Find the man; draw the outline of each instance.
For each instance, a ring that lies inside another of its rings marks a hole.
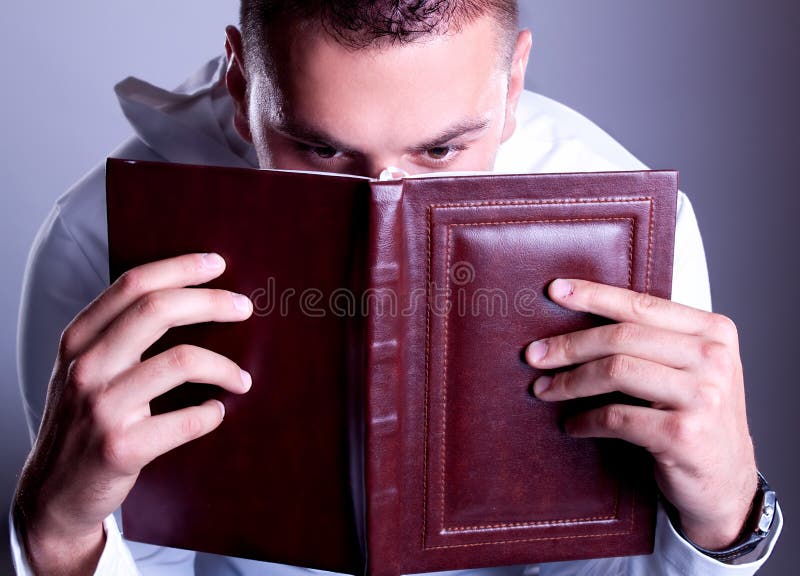
[[[374,176],[390,167],[412,173],[442,170],[567,171],[638,168],[642,165],[579,116],[522,89],[532,37],[518,30],[515,0],[443,0],[424,2],[330,0],[317,2],[246,0],[242,2],[242,32],[228,27],[225,85],[213,63],[173,94],[129,80],[117,87],[123,106],[138,135],[115,155],[145,159],[345,172]],[[247,297],[197,287],[223,273],[226,264],[215,254],[194,254],[141,266],[108,288],[102,173],[98,170],[59,201],[36,242],[27,278],[20,341],[23,385],[32,430],[42,423],[15,496],[13,533],[18,572],[41,574],[134,574],[137,568],[146,574],[302,573],[301,569],[122,543],[113,516],[145,464],[166,451],[214,430],[224,416],[224,406],[217,402],[151,417],[148,400],[185,381],[207,382],[241,394],[258,384],[228,359],[198,348],[181,347],[141,362],[141,353],[169,327],[208,321],[243,321],[253,310]],[[541,566],[541,574],[752,574],[766,558],[780,530],[780,517],[767,536],[750,532],[759,490],[752,444],[748,433],[736,332],[730,320],[711,313],[702,247],[689,201],[681,195],[678,211],[673,303],[571,278],[553,282],[549,295],[562,306],[603,315],[620,323],[530,344],[526,357],[531,365],[545,369],[576,365],[553,379],[540,378],[533,390],[545,402],[620,390],[651,402],[650,408],[615,405],[582,414],[566,423],[569,434],[621,438],[646,447],[655,457],[659,487],[675,512],[672,521],[660,512],[655,555]],[[750,554],[731,552],[725,560],[748,563],[734,567],[711,556],[755,537]]]

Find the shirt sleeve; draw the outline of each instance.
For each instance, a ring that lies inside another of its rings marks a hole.
[[[646,556],[623,557],[572,562],[566,562],[541,565],[539,576],[606,576],[610,574],[622,576],[753,576],[768,558],[782,530],[782,517],[779,510],[772,529],[766,540],[760,557],[749,563],[738,565],[730,565],[722,563],[700,552],[679,536],[671,524],[665,511],[660,507],[658,513],[654,553]]]
[[[62,332],[75,316],[108,286],[107,247],[105,217],[105,170],[103,164],[91,172],[57,202],[40,228],[30,252],[23,285],[18,336],[18,362],[22,397],[31,440],[36,436],[42,416],[50,378]],[[144,576],[189,576],[194,574],[194,552],[123,541],[115,517],[111,515],[104,521],[106,545],[95,576],[125,576],[137,574]],[[10,536],[15,568],[18,574],[31,574],[24,552],[12,522]],[[127,146],[125,157],[142,157],[139,144]]]
[[[18,338],[18,362],[21,392],[31,440],[35,438],[42,418],[48,386],[62,332],[75,316],[105,288],[104,283],[93,268],[61,217],[61,206],[57,203],[41,227],[30,252],[22,292]]]
[[[129,551],[122,539],[113,515],[109,515],[103,522],[106,539],[104,547],[93,576],[141,576]],[[33,576],[33,572],[28,563],[27,558],[16,529],[11,512],[9,518],[9,529],[12,560],[17,576]]]
[[[47,390],[61,334],[74,317],[109,285],[105,189],[105,162],[98,165],[59,198],[41,226],[30,250],[22,288],[17,339],[19,380],[31,440],[36,436],[43,412]],[[150,160],[157,160],[141,141],[132,137],[111,154],[116,157]]]

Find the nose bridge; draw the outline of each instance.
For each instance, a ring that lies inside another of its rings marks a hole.
[[[394,166],[386,166],[378,175],[374,177],[380,180],[392,180],[405,178],[409,176],[409,173],[402,169],[398,167]]]
[[[385,180],[390,179],[401,178],[408,174],[400,167],[401,158],[395,158],[390,154],[385,154],[378,156],[365,158],[364,170],[366,175],[372,178]]]

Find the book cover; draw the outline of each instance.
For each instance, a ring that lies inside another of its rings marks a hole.
[[[254,303],[254,317],[238,324],[208,324],[170,329],[149,354],[186,341],[228,356],[253,375],[253,390],[240,397],[209,386],[188,383],[153,401],[152,410],[159,413],[215,397],[226,403],[226,421],[212,433],[158,458],[144,469],[123,507],[124,537],[150,543],[354,574],[386,575],[649,553],[654,543],[655,493],[650,460],[645,451],[618,441],[569,438],[560,427],[566,414],[606,400],[601,398],[551,405],[535,399],[530,386],[540,373],[523,362],[523,351],[530,341],[604,323],[605,319],[560,308],[546,297],[546,286],[557,277],[577,277],[670,297],[677,188],[677,174],[667,171],[525,175],[434,176],[385,181],[328,174],[181,165],[108,159],[107,191],[111,279],[138,264],[190,252],[217,252],[227,260],[226,272],[208,285],[247,294]]]

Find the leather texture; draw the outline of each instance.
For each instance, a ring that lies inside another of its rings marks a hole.
[[[254,386],[246,396],[234,396],[209,386],[188,383],[151,403],[157,413],[216,397],[225,401],[228,415],[218,431],[160,457],[145,469],[122,508],[125,537],[151,543],[357,574],[387,575],[652,552],[656,497],[649,457],[641,450],[618,441],[571,439],[560,428],[566,414],[613,400],[606,397],[552,405],[536,400],[530,386],[539,373],[523,361],[524,347],[533,340],[605,323],[605,319],[561,309],[546,297],[546,286],[557,277],[582,278],[670,297],[677,185],[675,172],[440,177],[378,182],[341,176],[108,160],[107,189],[111,278],[140,263],[188,252],[219,252],[229,264],[224,275],[210,284],[250,295],[257,311],[245,323],[191,326],[170,330],[147,355],[186,341],[227,355],[253,374]]]

